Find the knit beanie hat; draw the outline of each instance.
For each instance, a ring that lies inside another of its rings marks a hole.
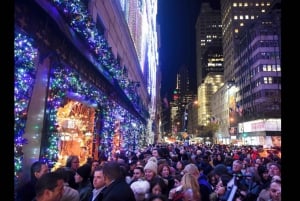
[[[147,163],[144,168],[144,170],[152,170],[156,175],[158,170],[157,159],[154,157],[152,157],[148,159]]]
[[[84,179],[82,180],[85,180],[89,178],[91,173],[91,169],[90,165],[86,164],[83,165],[78,168],[76,172]]]

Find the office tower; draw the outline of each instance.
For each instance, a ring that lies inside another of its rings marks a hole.
[[[211,5],[207,2],[203,2],[201,6],[200,14],[199,15],[195,26],[196,28],[196,39],[197,71],[197,88],[202,83],[206,75],[210,72],[223,72],[223,67],[221,63],[221,67],[219,60],[223,58],[222,49],[222,33],[221,18],[221,14],[220,9],[216,9],[211,7]],[[212,58],[212,54],[216,54],[217,60],[215,63],[213,60],[209,67],[207,61],[209,57]],[[216,66],[216,62],[218,63]]]
[[[227,87],[227,94],[234,89],[234,91],[228,98],[228,120],[229,134],[232,140],[237,138],[237,143],[246,144],[272,146],[271,136],[275,136],[281,138],[281,51],[281,27],[280,23],[281,19],[281,0],[276,0],[268,1],[264,0],[257,2],[249,1],[240,1],[237,3],[232,0],[221,0],[222,26],[224,65],[224,75],[225,87]]]
[[[265,13],[270,9],[271,3],[275,0],[262,0],[258,1],[246,0],[241,0],[237,2],[234,0],[221,0],[221,8],[222,30],[222,39],[224,59],[224,78],[225,82],[231,80],[235,80],[234,69],[234,60],[237,55],[236,49],[239,44],[238,39],[240,31],[241,33],[242,28],[256,20],[260,16]]]
[[[196,47],[197,61],[197,72],[198,108],[197,119],[198,125],[202,126],[206,126],[214,115],[211,108],[212,107],[211,102],[212,102],[211,98],[214,93],[223,85],[223,70],[224,72],[223,63],[222,35],[221,16],[221,11],[216,7],[212,7],[211,3],[204,1],[201,6],[201,10],[198,17],[196,25],[196,39],[197,43]]]
[[[173,128],[177,128],[177,132],[182,131],[183,131],[184,119],[184,113],[186,105],[194,101],[195,97],[196,97],[195,92],[192,91],[190,87],[190,79],[188,67],[186,65],[182,65],[179,70],[176,77],[176,88],[173,92],[173,100],[171,104],[172,106],[172,115],[171,113],[172,119],[172,126]]]
[[[274,7],[270,11],[265,14],[260,16],[256,21],[246,27],[247,29],[242,32],[239,37],[239,45],[236,50],[237,56],[234,62],[235,74],[236,75],[235,84],[239,88],[236,98],[236,103],[239,107],[243,106],[243,112],[242,121],[263,118],[281,118],[281,36],[280,28],[281,18],[280,8]]]

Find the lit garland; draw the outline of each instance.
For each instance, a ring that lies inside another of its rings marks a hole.
[[[133,81],[124,80],[123,71],[123,67],[120,66],[118,62],[114,57],[111,48],[108,43],[104,36],[100,34],[87,9],[86,5],[82,1],[78,0],[50,0],[53,4],[58,10],[69,24],[71,28],[75,31],[82,40],[86,42],[90,52],[94,55],[97,61],[115,78],[119,85],[123,90],[126,95],[133,104],[137,111],[144,111],[140,114],[144,115],[145,111],[147,111],[146,106],[142,105],[136,92],[132,90],[132,85]],[[99,68],[100,72],[103,71]]]
[[[108,100],[107,96],[101,92],[94,86],[87,81],[81,78],[77,72],[68,66],[64,66],[61,64],[56,64],[51,68],[50,77],[49,93],[48,94],[46,111],[48,126],[48,143],[47,149],[42,157],[46,161],[47,161],[52,168],[57,160],[58,150],[57,121],[57,109],[62,105],[67,92],[73,92],[80,95],[85,101],[94,102],[98,107],[96,114],[95,122],[101,121],[103,124],[101,129],[97,131],[101,140],[99,149],[103,151],[108,158],[114,149],[113,138],[115,134],[115,122],[121,115],[121,119],[130,119],[141,127],[145,127],[142,123],[138,123],[138,120],[135,118],[126,110],[114,102]],[[127,127],[127,123],[121,125],[120,131],[123,139],[124,146],[129,143],[130,138],[127,137],[126,133],[122,133],[125,127]],[[128,132],[132,133],[133,129],[127,128]]]
[[[34,61],[37,55],[37,50],[33,46],[33,40],[24,34],[16,31],[14,41],[14,59],[15,67],[14,81],[15,79],[14,88],[14,115],[15,119],[14,126],[14,172],[16,177],[18,173],[22,168],[22,163],[23,155],[22,146],[28,141],[22,137],[25,131],[26,122],[27,118],[27,111],[31,96],[37,69],[34,64]]]
[[[70,92],[78,94],[82,97],[82,101],[93,101],[93,105],[97,105],[101,110],[101,114],[98,109],[95,120],[95,122],[103,120],[104,122],[108,122],[112,121],[107,114],[108,109],[113,109],[108,104],[107,96],[101,92],[94,86],[87,81],[82,78],[75,70],[67,66],[60,64],[54,64],[51,69],[50,76],[48,96],[47,100],[46,113],[48,125],[48,132],[47,130],[49,144],[42,157],[50,164],[51,168],[57,160],[58,154],[58,149],[57,142],[58,144],[57,125],[57,112],[58,108],[62,106],[65,99]],[[112,131],[110,127],[106,127],[104,126],[102,131],[106,137],[106,141],[110,141]]]
[[[51,69],[46,109],[47,127],[47,144],[43,148],[41,158],[49,163],[50,167],[57,161],[58,151],[58,143],[56,115],[58,109],[63,103],[67,92],[73,92],[81,95],[89,101],[93,101],[98,107],[95,122],[101,121],[102,129],[95,129],[101,140],[99,149],[104,151],[107,156],[113,149],[112,144],[114,132],[114,124],[116,117],[121,115],[122,121],[120,127],[120,131],[124,140],[121,147],[126,149],[131,144],[136,143],[136,140],[142,139],[141,143],[137,143],[141,145],[145,142],[145,125],[138,119],[129,114],[128,111],[111,101],[108,101],[107,96],[90,83],[86,81],[73,69],[61,64],[54,64]],[[15,124],[14,128],[15,154],[15,176],[22,168],[22,160],[23,158],[22,147],[27,142],[22,136],[25,130],[28,106],[32,93],[36,71],[36,67],[33,62],[37,55],[37,50],[33,48],[32,44],[33,40],[23,34],[15,33],[15,93],[14,97],[15,103]],[[87,43],[97,59],[116,79],[125,93],[139,111],[141,106],[139,99],[134,89],[133,82],[124,79],[123,70],[115,59],[113,59],[113,54],[104,37],[100,35],[88,14],[86,9],[80,1],[72,0],[68,1],[53,1],[59,9],[69,20],[71,26]],[[131,123],[134,122],[137,126],[133,128]],[[131,138],[133,136],[137,137],[139,138]]]

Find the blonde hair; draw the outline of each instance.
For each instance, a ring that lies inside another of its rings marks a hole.
[[[185,191],[189,189],[193,189],[192,190],[194,194],[194,196],[196,200],[200,200],[201,195],[200,194],[200,187],[197,179],[190,173],[185,173],[182,178],[181,181],[183,191]]]
[[[183,170],[183,173],[189,173],[195,177],[197,180],[200,175],[200,171],[199,171],[197,166],[195,164],[191,163],[190,163],[188,164],[187,164]]]

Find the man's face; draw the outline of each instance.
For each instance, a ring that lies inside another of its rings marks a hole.
[[[272,182],[270,185],[269,191],[270,193],[270,197],[271,197],[273,201],[281,201],[281,184],[277,182]]]
[[[134,168],[133,174],[133,178],[136,180],[143,177],[144,175],[141,170],[136,168],[135,170]]]
[[[61,179],[57,181],[57,186],[51,191],[49,191],[49,201],[59,201],[61,198],[63,194],[64,190],[64,181],[65,180]]]
[[[71,167],[72,169],[77,170],[79,167],[80,166],[79,159],[75,158],[72,160]]]
[[[105,180],[103,175],[103,171],[102,170],[98,170],[94,172],[93,184],[95,189],[99,189],[105,186]]]
[[[158,151],[156,150],[152,150],[152,156],[156,157],[157,159],[159,156]]]
[[[93,172],[95,169],[95,168],[99,166],[99,162],[98,161],[94,161],[92,164],[91,168]]]

